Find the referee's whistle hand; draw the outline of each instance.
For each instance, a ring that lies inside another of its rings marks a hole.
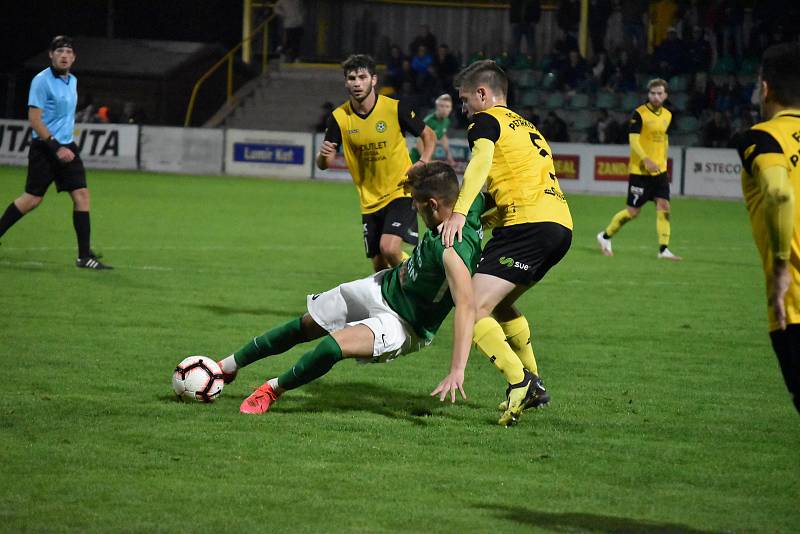
[[[71,162],[75,157],[74,153],[71,149],[61,146],[56,153],[59,160],[65,163]]]

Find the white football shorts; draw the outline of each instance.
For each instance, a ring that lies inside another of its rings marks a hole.
[[[381,283],[386,272],[385,270],[362,279],[345,283],[325,292],[307,296],[307,309],[314,321],[330,333],[340,330],[346,327],[361,324],[366,325],[374,333],[373,359],[359,359],[363,363],[384,363],[403,355],[418,351],[429,344],[425,339],[420,339],[409,324],[390,308],[383,298],[381,290]]]

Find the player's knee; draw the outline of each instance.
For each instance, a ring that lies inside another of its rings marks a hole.
[[[380,254],[387,262],[391,266],[399,264],[402,259],[402,248],[400,243],[391,241],[387,242],[381,241],[380,246]]]
[[[90,197],[88,189],[82,188],[77,190],[73,191],[71,195],[75,206],[79,211],[89,211]]]
[[[663,200],[658,200],[656,206],[658,211],[669,212],[670,210],[670,205],[669,201]]]
[[[638,208],[628,207],[627,209],[628,213],[632,219],[635,219],[639,214],[641,210]]]
[[[43,200],[43,197],[26,194],[21,197],[15,201],[15,205],[16,205],[20,212],[24,214],[29,212],[39,206]]]
[[[304,341],[310,341],[326,335],[327,331],[318,324],[309,313],[305,313],[301,318],[301,330]]]

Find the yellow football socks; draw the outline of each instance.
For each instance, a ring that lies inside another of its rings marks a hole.
[[[510,321],[499,323],[506,337],[508,343],[522,363],[524,367],[533,373],[538,375],[538,368],[532,347],[530,330],[528,322],[524,316],[520,316]]]
[[[659,245],[665,247],[669,245],[671,227],[670,222],[670,215],[668,211],[657,210],[656,217],[657,215],[657,230],[659,241]]]
[[[623,209],[617,213],[613,216],[611,221],[606,229],[605,234],[610,238],[620,230],[622,226],[631,220],[632,218],[630,214],[627,209]]]
[[[503,374],[507,381],[511,384],[521,383],[525,377],[522,363],[506,340],[506,337],[500,324],[493,317],[485,317],[477,322],[474,327],[473,338],[477,346]]]

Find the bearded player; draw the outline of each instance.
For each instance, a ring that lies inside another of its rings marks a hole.
[[[419,115],[405,103],[376,93],[377,78],[375,61],[369,56],[359,54],[351,56],[342,64],[349,100],[334,110],[328,119],[324,140],[316,157],[318,169],[325,170],[334,162],[339,145],[343,149],[345,160],[359,195],[366,255],[371,259],[375,272],[398,265],[404,258],[402,243],[416,244],[418,239],[417,218],[411,198],[402,185],[406,174],[412,165],[405,140],[406,131],[422,140],[422,152],[418,164],[430,163],[437,139],[433,131],[425,125]]]

